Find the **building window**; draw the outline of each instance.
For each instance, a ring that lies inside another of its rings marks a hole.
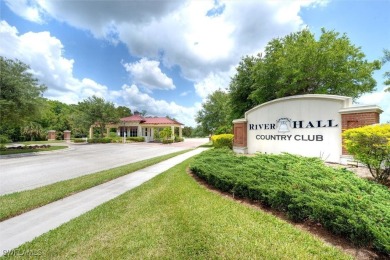
[[[145,128],[145,136],[148,136],[148,128]]]
[[[130,130],[130,137],[137,137],[138,135],[137,134],[138,128],[136,127],[131,127]]]

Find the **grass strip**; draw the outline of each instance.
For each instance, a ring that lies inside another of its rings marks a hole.
[[[67,146],[52,146],[48,148],[30,149],[11,149],[3,151],[3,150],[0,151],[0,155],[9,155],[16,154],[29,153],[33,153],[47,151],[52,151],[56,150],[65,149],[69,147]]]
[[[207,147],[205,148],[213,147],[213,143],[211,141],[207,143],[199,146],[200,147]]]
[[[74,194],[122,176],[138,170],[152,165],[189,151],[190,150],[185,150],[137,162],[87,175],[68,180],[62,181],[49,185],[31,190],[24,191],[0,196],[0,221],[4,220],[23,213],[33,209],[47,204]]]
[[[193,160],[189,159],[138,187],[51,231],[19,247],[15,252],[33,252],[41,258],[48,259],[353,259],[333,247],[325,244],[313,236],[271,215],[236,202],[207,190],[186,173],[186,168]]]

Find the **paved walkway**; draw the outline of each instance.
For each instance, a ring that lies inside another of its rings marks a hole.
[[[71,220],[116,197],[136,187],[189,158],[207,149],[208,148],[198,148],[194,150],[132,173],[95,187],[28,212],[10,219],[4,221],[0,223],[0,255],[25,243]]]

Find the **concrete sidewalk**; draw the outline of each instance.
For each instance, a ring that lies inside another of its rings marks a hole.
[[[0,223],[0,256],[11,250],[51,230],[56,228],[65,223],[122,194],[136,187],[189,158],[208,149],[206,148],[199,148],[146,168],[140,170],[119,178],[68,197],[4,221]]]

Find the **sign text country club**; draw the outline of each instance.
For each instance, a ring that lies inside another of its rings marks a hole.
[[[266,140],[287,141],[293,140],[298,141],[323,141],[323,135],[285,135],[280,134],[276,135],[256,135],[256,140]],[[330,120],[322,121],[324,120],[310,121],[306,122],[302,120],[298,121],[294,121],[288,120],[291,127],[295,129],[316,128],[327,128],[338,127],[338,124],[335,123],[334,120]],[[249,130],[277,130],[277,124],[273,123],[267,123],[265,124],[249,124]],[[279,129],[280,131],[280,126]]]

